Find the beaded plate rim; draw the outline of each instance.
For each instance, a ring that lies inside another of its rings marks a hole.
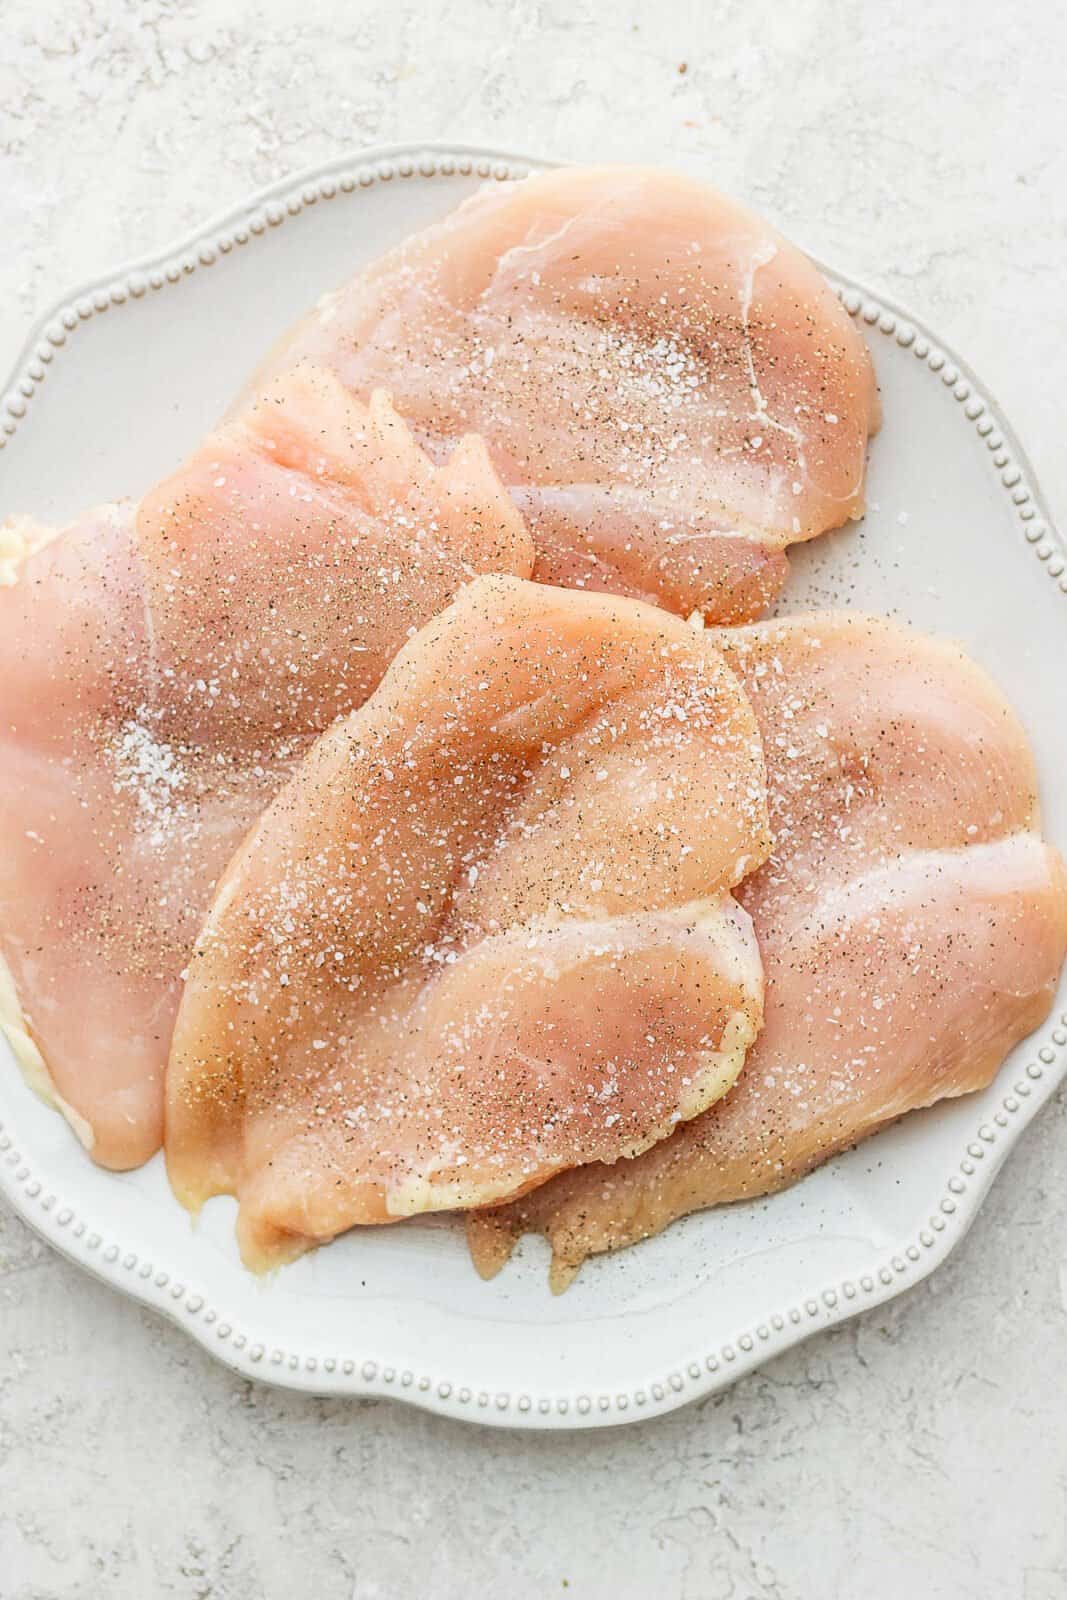
[[[932,1203],[928,1224],[857,1276],[824,1285],[671,1371],[649,1374],[626,1393],[480,1391],[442,1375],[400,1370],[379,1357],[307,1349],[286,1351],[231,1321],[200,1289],[106,1237],[62,1199],[21,1157],[15,1130],[0,1121],[0,1188],[21,1218],[56,1251],[136,1301],[162,1313],[239,1375],[318,1395],[364,1398],[396,1397],[445,1416],[499,1426],[560,1429],[618,1424],[660,1414],[716,1391],[820,1329],[829,1328],[916,1285],[944,1261],[967,1230],[1014,1142],[1067,1075],[1067,1017],[1064,1011],[1030,1040],[1031,1056],[992,1114],[975,1128]],[[82,284],[40,317],[26,340],[0,399],[0,451],[15,436],[41,383],[80,324],[164,288],[238,250],[312,206],[398,179],[463,176],[502,180],[550,167],[554,162],[467,144],[424,143],[378,146],[321,163],[265,187],[166,248]],[[899,305],[824,267],[848,314],[911,352],[951,395],[986,446],[1023,539],[1067,596],[1067,548],[1053,524],[1022,446],[972,369]]]

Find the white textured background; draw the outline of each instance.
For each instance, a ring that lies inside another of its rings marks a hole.
[[[501,1589],[510,1600],[654,1595],[689,1600],[1063,1599],[1067,1594],[1067,1100],[1062,1094],[1019,1148],[967,1240],[935,1278],[903,1298],[787,1355],[725,1394],[643,1428],[581,1436],[488,1434],[381,1403],[319,1402],[258,1389],[217,1368],[183,1337],[53,1257],[9,1212],[0,1213],[0,1600],[275,1600],[446,1600]],[[261,184],[340,151],[378,141],[452,137],[563,157],[674,160],[748,199],[817,253],[908,302],[968,356],[1019,428],[1062,525],[1067,508],[1064,432],[1067,161],[1062,106],[1067,17],[1060,4],[841,0],[420,0],[0,0],[0,372],[9,364],[30,321],[73,283],[158,246]]]

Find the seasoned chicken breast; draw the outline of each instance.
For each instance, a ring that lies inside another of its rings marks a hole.
[[[479,578],[409,643],[366,704],[319,739],[228,867],[190,966],[167,1076],[166,1153],[176,1193],[193,1208],[218,1191],[238,1194],[240,1249],[249,1265],[264,1267],[356,1225],[500,1200],[577,1163],[635,1154],[703,1110],[732,1083],[761,1020],[763,975],[750,920],[729,893],[769,850],[763,756],[753,711],[715,640],[673,616],[633,601],[570,592],[504,578]]]
[[[398,646],[477,571],[530,571],[533,551],[520,518],[476,440],[461,441],[445,465],[432,465],[382,395],[363,406],[327,372],[283,378],[140,503],[86,519],[45,541],[43,530],[22,530],[31,550],[13,586],[0,589],[0,949],[10,971],[5,1020],[22,1062],[65,1111],[96,1160],[114,1168],[138,1165],[162,1139],[163,1075],[183,970],[218,877],[237,844],[316,734],[369,695]]]
[[[785,548],[861,515],[867,441],[879,421],[874,375],[864,342],[815,266],[763,221],[699,181],[652,168],[598,167],[554,170],[520,182],[488,185],[442,222],[413,237],[330,297],[278,347],[264,369],[271,374],[306,360],[330,366],[356,394],[383,384],[432,454],[466,431],[479,432],[533,531],[539,581],[641,597],[680,612],[731,623],[756,618],[779,592],[788,570]]]
[[[1020,725],[989,679],[957,650],[870,616],[834,614],[786,619],[714,636],[745,684],[761,726],[768,765],[774,853],[736,892],[755,924],[766,972],[765,1025],[734,1088],[724,1099],[641,1157],[577,1169],[500,1211],[471,1216],[468,1233],[476,1265],[487,1277],[500,1268],[523,1230],[542,1231],[552,1244],[552,1287],[562,1290],[588,1256],[647,1238],[689,1212],[774,1191],[908,1110],[984,1087],[1008,1053],[1048,1012],[1067,946],[1067,877],[1059,854],[1040,840],[1033,763]]]

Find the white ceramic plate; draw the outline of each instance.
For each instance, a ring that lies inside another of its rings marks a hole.
[[[697,1215],[638,1248],[591,1262],[561,1299],[547,1293],[545,1245],[531,1238],[493,1284],[481,1283],[469,1263],[461,1229],[448,1220],[354,1233],[263,1282],[242,1271],[233,1241],[233,1201],[213,1201],[195,1227],[169,1194],[159,1156],[140,1172],[116,1176],[94,1168],[61,1119],[27,1091],[11,1058],[0,1059],[0,1184],[20,1214],[55,1247],[123,1292],[164,1312],[238,1372],[322,1394],[392,1395],[467,1420],[542,1428],[620,1423],[667,1410],[718,1387],[804,1336],[892,1296],[930,1272],[962,1236],[1009,1148],[1067,1071],[1064,991],[1048,1024],[1009,1059],[989,1091],[906,1119],[776,1198]],[[61,520],[98,501],[146,490],[201,437],[281,328],[371,256],[453,206],[483,178],[525,174],[535,163],[478,149],[387,149],[325,167],[266,191],[165,255],[88,286],[46,318],[31,336],[0,412],[0,510]],[[990,669],[1022,714],[1037,750],[1049,837],[1067,842],[1067,783],[1062,706],[1067,587],[1064,556],[1018,443],[973,374],[912,319],[831,273],[872,348],[885,400],[885,428],[873,448],[866,524],[795,548],[788,609],[838,602],[884,611],[958,640]]]

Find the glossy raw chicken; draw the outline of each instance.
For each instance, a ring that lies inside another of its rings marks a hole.
[[[764,762],[752,709],[712,637],[661,611],[625,599],[584,595],[504,578],[479,578],[402,651],[371,700],[319,740],[228,867],[190,967],[167,1075],[167,1166],[178,1197],[193,1208],[218,1191],[239,1195],[239,1241],[247,1263],[264,1267],[358,1224],[500,1200],[577,1162],[635,1154],[708,1105],[732,1083],[762,1017],[762,972],[750,921],[727,892],[767,856]]]
[[[586,1257],[648,1237],[689,1211],[774,1191],[906,1111],[985,1086],[1013,1045],[1041,1022],[1049,1008],[1067,943],[1067,887],[1062,860],[1039,836],[1032,760],[1019,724],[989,680],[958,651],[876,619],[842,615],[793,619],[715,635],[750,694],[761,726],[768,763],[774,854],[737,892],[756,924],[767,980],[765,1025],[736,1086],[722,1102],[637,1160],[577,1169],[503,1210],[469,1219],[474,1261],[486,1277],[502,1266],[521,1231],[540,1230],[552,1243],[552,1286],[563,1289]]]
[[[533,550],[478,441],[460,442],[446,466],[433,467],[382,396],[363,407],[328,374],[307,373],[279,382],[139,505],[113,509],[58,533],[25,559],[12,586],[0,589],[0,951],[10,970],[4,989],[7,1031],[38,1084],[51,1090],[98,1161],[123,1168],[144,1161],[162,1142],[163,1075],[182,972],[218,876],[245,832],[315,735],[371,692],[396,649],[475,572],[501,569],[529,573]],[[44,534],[23,524],[19,536],[32,548]]]
[[[698,608],[709,621],[736,622],[757,617],[782,587],[788,568],[785,548],[861,515],[866,444],[879,419],[873,372],[864,343],[823,278],[804,256],[761,220],[700,182],[656,169],[604,168],[555,170],[517,183],[488,185],[441,223],[410,239],[333,296],[279,346],[266,370],[279,371],[306,359],[331,366],[358,394],[382,383],[432,453],[466,430],[480,433],[534,533],[538,580],[647,598],[686,615]]]

